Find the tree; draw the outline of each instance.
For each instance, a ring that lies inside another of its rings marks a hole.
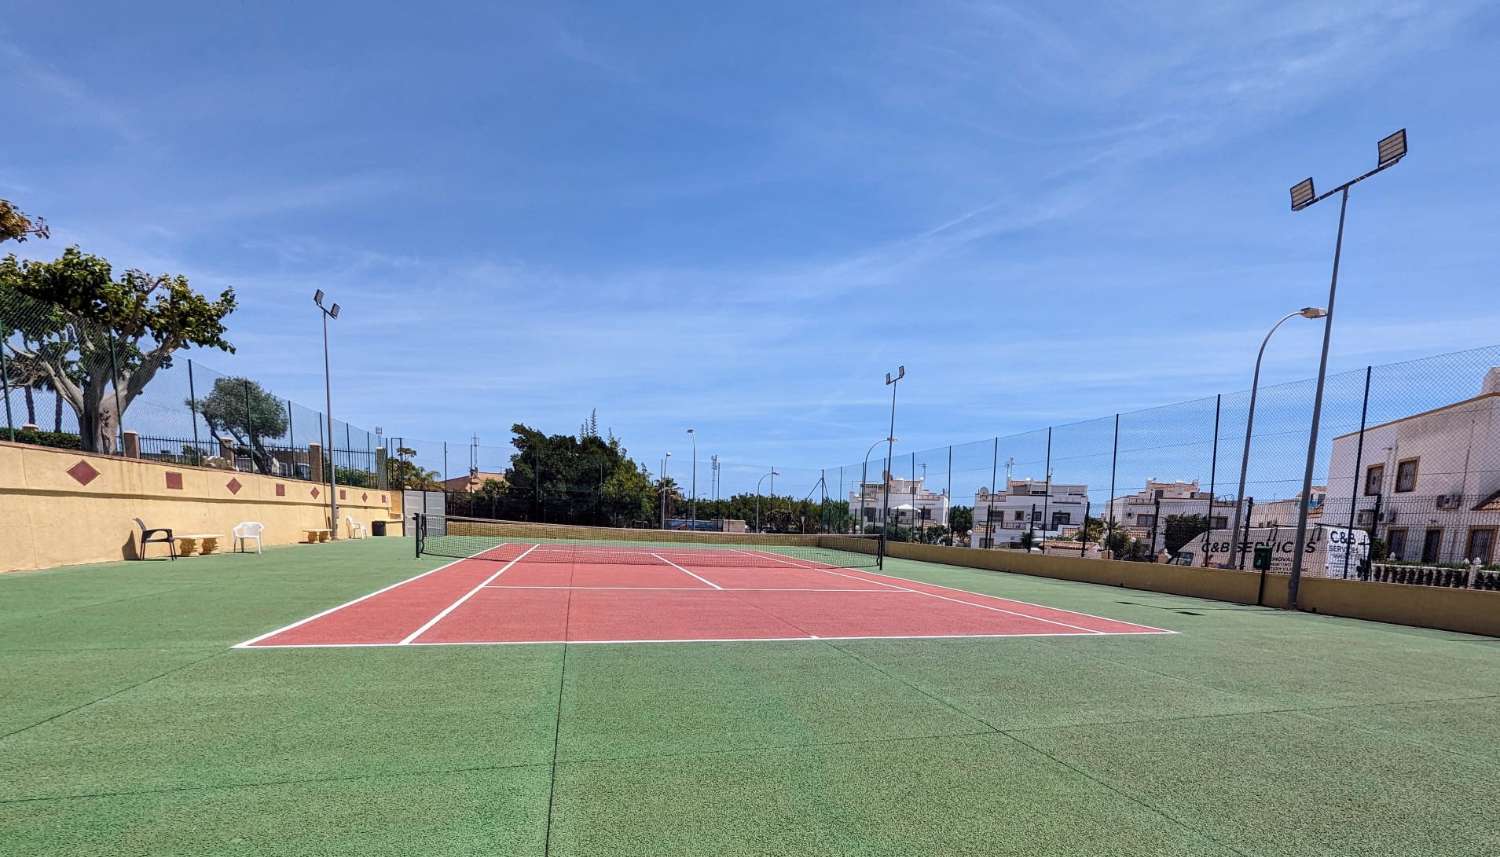
[[[195,402],[191,399],[183,402],[202,416],[212,435],[216,438],[227,432],[241,448],[248,448],[259,472],[270,472],[270,456],[264,448],[264,439],[284,436],[288,427],[288,416],[283,402],[266,391],[258,383],[244,377],[223,377],[215,380],[211,392]]]
[[[233,290],[228,288],[212,301],[192,289],[185,277],[128,270],[116,280],[108,261],[71,247],[53,262],[19,261],[13,254],[0,261],[0,288],[12,290],[20,300],[0,302],[0,326],[19,332],[20,344],[5,344],[15,357],[35,362],[76,413],[84,451],[112,452],[121,417],[159,370],[170,365],[172,353],[189,345],[234,351],[225,337],[224,319],[236,308]]]
[[[1189,515],[1171,515],[1166,518],[1163,538],[1166,551],[1173,555],[1198,536],[1209,530],[1209,520],[1205,515],[1193,514]]]
[[[967,534],[973,527],[973,507],[961,505],[953,505],[949,511],[949,522],[952,532],[957,535]]]
[[[0,243],[10,240],[24,243],[29,237],[48,238],[50,234],[45,221],[39,217],[29,217],[19,210],[8,200],[0,199]]]
[[[387,471],[390,484],[397,490],[407,489],[412,490],[441,490],[442,486],[438,479],[439,474],[435,471],[425,469],[414,463],[415,449],[400,446],[396,451],[396,460],[387,462]]]

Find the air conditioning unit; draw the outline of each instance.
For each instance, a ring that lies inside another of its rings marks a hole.
[[[1380,514],[1380,521],[1383,523],[1394,523],[1397,519],[1397,510],[1386,510]]]
[[[1458,510],[1462,502],[1462,495],[1455,493],[1444,495],[1436,497],[1436,508],[1439,510]]]

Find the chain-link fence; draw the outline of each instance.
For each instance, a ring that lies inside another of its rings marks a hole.
[[[887,453],[883,440],[872,443],[870,460],[824,470],[826,479],[849,504],[852,529],[878,530],[884,519],[893,538],[943,542],[979,548],[1005,547],[1205,565],[1249,567],[1257,546],[1273,549],[1271,571],[1285,571],[1302,506],[1312,529],[1304,565],[1311,573],[1367,577],[1401,565],[1468,571],[1463,579],[1483,584],[1500,566],[1500,347],[1488,347],[1328,376],[1309,496],[1301,497],[1315,384],[1312,380],[1264,386],[1255,394],[1253,425],[1246,440],[1252,393],[1244,391],[938,448]],[[1453,582],[1459,575],[1422,574],[1410,578]],[[1356,552],[1328,549],[1352,538]]]
[[[225,375],[177,353],[158,354],[150,334],[131,336],[125,325],[103,325],[9,288],[0,287],[0,397],[4,397],[0,439],[167,462],[259,473],[292,479],[326,481],[332,474],[341,485],[385,487],[383,441],[374,434],[275,394],[249,376]]]

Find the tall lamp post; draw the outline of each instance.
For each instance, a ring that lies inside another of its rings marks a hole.
[[[1290,188],[1291,207],[1294,212],[1302,210],[1334,194],[1339,194],[1341,199],[1339,222],[1326,313],[1321,355],[1314,400],[1306,461],[1288,591],[1288,609],[1296,609],[1306,541],[1308,508],[1317,444],[1333,319],[1342,241],[1350,187],[1398,163],[1407,153],[1407,136],[1404,128],[1378,141],[1377,147],[1377,167],[1321,195],[1316,194],[1311,176]]]
[[[691,522],[690,529],[696,531],[696,441],[696,434],[694,428],[688,428],[687,432],[692,442],[692,465],[690,515]]]
[[[325,307],[323,301],[326,294],[320,289],[315,291],[314,301],[320,310],[323,330],[323,353],[325,365],[325,410],[326,414],[328,449],[325,451],[329,458],[328,487],[331,513],[330,518],[331,539],[337,540],[339,530],[337,496],[335,480],[333,420],[331,406],[331,378],[328,343],[328,319],[337,319],[340,311],[340,304],[334,303],[329,307]]]
[[[1319,307],[1305,307],[1300,310],[1287,314],[1275,323],[1265,336],[1259,350],[1254,369],[1247,419],[1237,495],[1232,525],[1230,531],[1231,557],[1230,567],[1236,567],[1241,551],[1237,550],[1245,491],[1248,465],[1258,391],[1258,384],[1262,361],[1266,348],[1272,336],[1283,323],[1295,317],[1313,319],[1324,318],[1328,311]]]
[[[761,486],[767,477],[772,477],[772,489],[774,492],[774,477],[779,474],[773,467],[768,473],[763,475],[757,483],[756,490],[756,532],[762,532],[760,501],[761,493]]]
[[[862,469],[862,474],[860,488],[860,513],[862,517],[865,506],[865,491],[867,480],[868,460],[874,449],[879,443],[886,442],[892,445],[898,439],[893,436],[886,437],[873,442],[867,451]],[[863,531],[863,525],[861,521],[861,531]]]
[[[882,521],[878,561],[879,567],[883,568],[883,559],[885,554],[889,527],[889,498],[891,478],[889,471],[893,460],[894,426],[897,383],[905,377],[905,367],[900,365],[894,378],[888,371],[885,377],[885,384],[892,387],[892,402],[890,416],[890,427],[887,439],[888,444],[887,467],[883,480],[884,486],[881,521]]]

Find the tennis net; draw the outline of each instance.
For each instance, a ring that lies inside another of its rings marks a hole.
[[[726,567],[764,567],[867,568],[877,566],[878,535],[819,535],[728,533],[628,529],[530,523],[450,516],[416,515],[417,554],[509,562],[525,555],[525,562],[679,565]]]

